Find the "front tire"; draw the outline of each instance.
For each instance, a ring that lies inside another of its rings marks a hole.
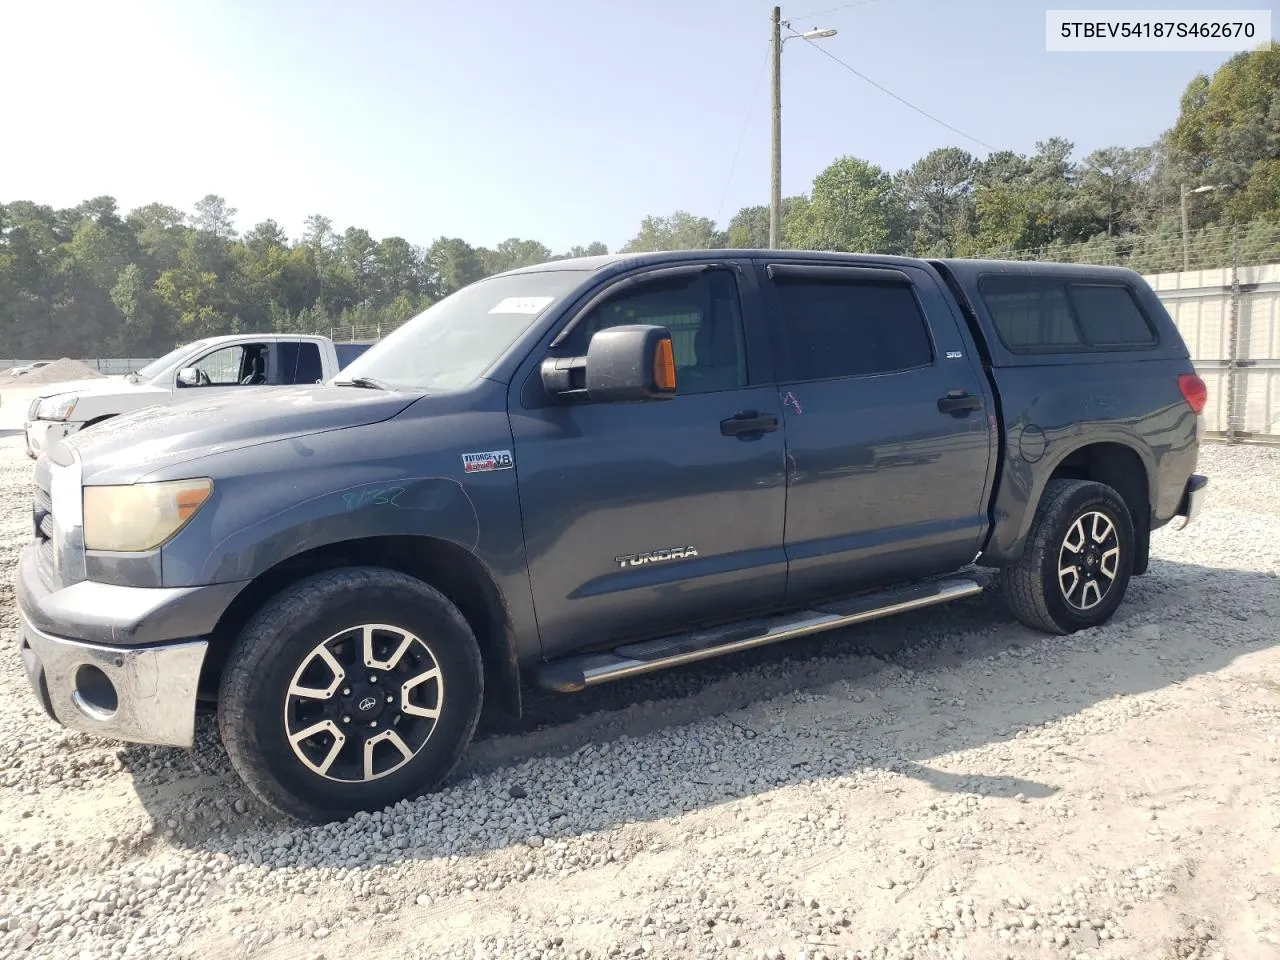
[[[316,574],[280,592],[247,623],[230,652],[220,685],[218,709],[219,732],[233,767],[256,797],[279,812],[308,822],[340,821],[359,811],[374,811],[437,788],[459,761],[474,733],[483,701],[483,669],[473,631],[456,607],[435,588],[398,571],[361,567]]]
[[[1126,504],[1115,489],[1100,482],[1058,479],[1048,482],[1034,518],[1021,560],[1002,571],[1003,588],[1011,611],[1023,624],[1051,634],[1064,635],[1106,623],[1121,603],[1131,576],[1135,554],[1134,522]]]

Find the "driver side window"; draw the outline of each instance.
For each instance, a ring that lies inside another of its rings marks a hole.
[[[198,382],[189,386],[222,386],[266,384],[266,359],[267,347],[263,344],[236,344],[212,351],[190,364],[198,371]]]
[[[572,355],[585,355],[592,335],[601,330],[625,324],[652,324],[666,327],[671,335],[677,375],[677,395],[698,394],[741,388],[747,385],[746,347],[736,280],[731,270],[713,269],[694,276],[643,283],[600,304],[573,329],[568,346]]]

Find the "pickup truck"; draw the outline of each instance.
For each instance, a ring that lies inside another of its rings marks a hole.
[[[331,379],[368,345],[335,343],[327,337],[271,334],[240,334],[209,338],[185,344],[122,378],[107,378],[48,384],[31,400],[24,426],[28,455],[35,459],[60,439],[113,417],[154,405],[208,399],[234,388],[258,385],[312,384]]]
[[[1131,577],[1146,574],[1151,531],[1200,510],[1208,478],[1195,472],[1206,389],[1170,316],[1140,275],[1122,268],[781,251],[715,250],[581,258],[519,269],[472,283],[416,316],[326,384],[252,395],[226,390],[203,405],[145,410],[59,442],[36,463],[33,532],[15,575],[21,657],[44,711],[68,728],[118,739],[190,747],[198,704],[216,703],[218,730],[236,772],[264,803],[304,822],[339,819],[437,789],[466,750],[483,707],[518,716],[524,682],[560,693],[972,596],[998,575],[1014,618],[1058,636],[1104,623],[1117,611]]]

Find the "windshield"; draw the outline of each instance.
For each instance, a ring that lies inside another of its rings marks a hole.
[[[334,380],[341,383],[356,378],[368,378],[398,389],[458,389],[476,380],[556,300],[576,287],[585,275],[580,271],[540,271],[489,278],[464,287],[411,319],[347,365]]]
[[[196,342],[180,345],[173,350],[139,369],[135,374],[139,379],[146,380],[151,378],[162,372],[165,368],[181,355],[203,346],[203,341]]]

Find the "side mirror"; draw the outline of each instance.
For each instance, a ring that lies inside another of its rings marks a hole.
[[[546,358],[542,363],[540,371],[542,381],[549,394],[567,399],[586,399],[598,402],[619,402],[643,400],[670,399],[676,395],[676,373],[670,332],[664,327],[655,325],[626,325],[603,329],[593,335],[585,357]]]
[[[603,329],[593,336],[588,347],[585,369],[585,390],[590,400],[604,402],[670,399],[676,395],[676,373],[670,332],[664,327],[655,325],[626,325]]]
[[[194,367],[184,367],[179,370],[177,376],[177,384],[180,386],[198,386],[199,378],[198,368]]]

